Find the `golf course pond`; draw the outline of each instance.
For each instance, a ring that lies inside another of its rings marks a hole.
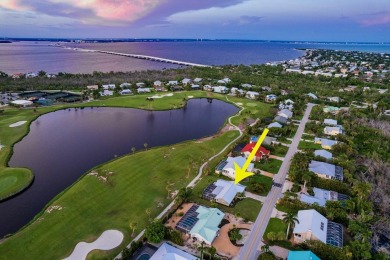
[[[29,133],[19,142],[15,144],[13,154],[9,162],[9,167],[26,167],[33,171],[35,178],[31,187],[17,196],[0,203],[1,220],[0,227],[0,237],[15,232],[32,220],[54,197],[71,185],[86,172],[93,167],[134,151],[152,148],[152,147],[169,145],[188,140],[198,139],[206,136],[213,135],[223,126],[228,117],[238,113],[238,108],[232,105],[216,99],[190,99],[185,108],[163,111],[150,111],[127,108],[91,107],[66,109],[44,114],[31,123]]]

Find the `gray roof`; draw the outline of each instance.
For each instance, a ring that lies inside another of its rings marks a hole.
[[[324,124],[334,126],[338,125],[337,124],[337,120],[331,119],[324,119]]]
[[[329,152],[325,150],[315,150],[314,154],[316,155],[314,156],[318,156],[328,159],[332,159],[332,153]]]
[[[170,245],[166,243],[163,243],[150,259],[151,260],[193,260],[200,259],[190,254]]]
[[[276,121],[280,123],[285,124],[287,123],[287,118],[281,116],[277,116],[273,119]]]
[[[309,165],[309,171],[311,171],[315,173],[326,175],[339,180],[342,181],[343,179],[343,168],[335,165],[323,162],[312,160]]]
[[[301,201],[306,203],[311,204],[317,203],[320,206],[325,206],[326,202],[326,201],[330,200],[331,201],[337,201],[338,199],[338,193],[334,191],[331,191],[317,188],[313,188],[314,196],[306,195],[307,194],[302,194],[300,199]]]
[[[286,109],[283,109],[279,111],[278,114],[280,116],[286,115],[288,117],[286,118],[291,118],[293,114],[290,110]]]
[[[230,205],[234,199],[236,197],[237,193],[244,192],[244,191],[246,187],[240,184],[235,185],[233,181],[228,181],[219,179],[218,181],[213,184],[217,187],[211,192],[215,195],[215,199],[221,199],[225,201],[226,203]]]

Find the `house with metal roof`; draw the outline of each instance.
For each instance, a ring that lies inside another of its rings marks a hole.
[[[348,199],[350,198],[346,195],[333,191],[316,188],[313,188],[314,195],[312,196],[311,196],[307,194],[302,194],[299,200],[310,205],[316,203],[320,206],[325,206],[326,202],[329,201],[343,201]]]
[[[302,210],[298,211],[297,217],[298,221],[295,226],[293,231],[294,237],[294,241],[299,244],[308,240],[317,240],[327,244],[339,247],[343,247],[343,230],[342,225],[328,220],[314,209],[308,210]]]
[[[337,124],[337,120],[331,119],[324,119],[324,124],[327,125],[332,126],[336,126]]]
[[[239,167],[243,167],[244,164],[246,160],[246,158],[241,156],[236,156],[238,157],[228,157],[223,166],[222,168],[221,166],[219,172],[216,170],[217,173],[220,173],[232,179],[235,179],[235,167],[234,165],[236,162]],[[247,169],[248,172],[252,172],[254,168],[254,164],[252,163],[250,163]]]
[[[149,260],[195,260],[199,259],[199,258],[177,248],[166,243],[163,243],[159,248],[152,256]]]
[[[341,134],[343,134],[343,130],[341,126],[326,126],[324,129],[324,134],[334,136]]]
[[[310,171],[318,175],[319,177],[327,179],[333,179],[342,181],[343,179],[343,169],[342,167],[327,163],[313,160],[309,163],[309,171]]]
[[[318,157],[322,157],[329,160],[330,158],[331,160],[333,156],[331,155],[333,154],[328,151],[324,150],[316,150],[314,151],[315,157],[320,156]]]
[[[287,118],[279,115],[275,117],[274,120],[279,123],[283,124],[287,124]]]
[[[276,122],[272,122],[274,123],[269,124],[267,128],[270,128],[268,129],[273,128],[282,128],[283,127],[280,123]]]
[[[322,148],[330,150],[331,148],[332,150],[332,146],[338,143],[337,141],[324,138],[319,138],[315,137],[314,143],[319,144],[320,144]]]
[[[229,89],[227,87],[223,86],[214,86],[216,87],[212,87],[213,91],[213,92],[220,93],[228,93],[229,91]]]
[[[320,260],[320,258],[312,252],[310,251],[289,251],[288,255],[287,260]]]
[[[191,237],[196,238],[199,242],[203,241],[210,246],[219,233],[219,227],[218,227],[225,215],[223,212],[216,208],[210,208],[194,204],[185,214],[176,225],[176,229],[183,232],[187,233],[191,235]]]
[[[292,117],[293,116],[293,112],[292,112],[288,109],[283,109],[278,112],[278,116],[284,117],[288,119]]]
[[[220,179],[215,182],[209,185],[203,192],[202,197],[208,200],[212,201],[216,201],[216,202],[226,206],[230,206],[236,197],[238,193],[240,193],[244,192],[246,187],[240,184],[235,185],[233,181],[228,181]]]
[[[251,99],[255,99],[259,97],[259,93],[254,91],[250,91],[246,92],[246,93],[245,97]]]

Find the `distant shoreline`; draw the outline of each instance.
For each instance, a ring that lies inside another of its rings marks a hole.
[[[9,38],[5,37],[4,40],[0,40],[0,43],[8,43],[22,41],[38,41],[61,42],[73,42],[96,43],[102,43],[125,42],[247,42],[270,43],[299,44],[324,44],[335,45],[333,44],[342,45],[390,45],[390,42],[347,42],[329,41],[331,42],[323,41],[300,41],[278,40],[262,40],[240,39],[191,39],[159,38]]]

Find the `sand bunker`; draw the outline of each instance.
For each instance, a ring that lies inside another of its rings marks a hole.
[[[188,96],[188,98],[193,98],[195,96]]]
[[[114,230],[107,230],[102,233],[100,237],[93,242],[92,243],[80,242],[78,243],[72,253],[69,257],[65,258],[65,260],[77,260],[86,259],[87,256],[89,252],[96,249],[103,250],[109,250],[114,248],[120,245],[123,240],[123,235],[120,231]]]
[[[9,125],[9,127],[15,127],[20,126],[26,123],[28,121],[20,121],[18,122],[17,122],[13,124]]]
[[[173,93],[168,93],[170,94],[156,95],[155,95],[150,98],[155,98],[153,99],[157,98],[161,98],[166,97],[173,96]]]

